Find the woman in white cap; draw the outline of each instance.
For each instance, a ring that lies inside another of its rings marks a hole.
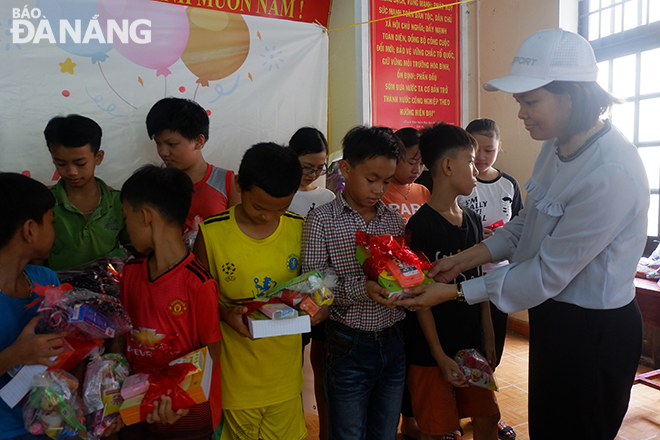
[[[538,32],[523,42],[515,56],[508,76],[484,84],[485,90],[511,92],[520,106],[519,115],[533,139],[545,141],[535,164],[531,179],[526,183],[527,197],[524,210],[491,238],[463,252],[437,262],[431,272],[439,282],[451,282],[461,272],[489,262],[508,259],[511,264],[489,272],[486,276],[457,284],[438,283],[411,289],[417,297],[394,303],[422,309],[447,300],[459,300],[475,303],[491,300],[501,311],[510,312],[529,309],[530,326],[529,383],[529,426],[531,439],[551,439],[559,436],[582,439],[614,439],[627,409],[631,388],[641,352],[642,326],[633,283],[637,262],[645,246],[649,200],[649,189],[644,167],[635,147],[608,121],[600,118],[615,100],[598,85],[596,60],[590,44],[579,35],[559,29]]]

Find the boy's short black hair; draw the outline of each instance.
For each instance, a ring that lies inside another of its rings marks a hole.
[[[3,212],[0,216],[0,249],[4,248],[26,221],[33,220],[41,224],[46,213],[55,206],[56,200],[51,191],[43,184],[25,175],[14,173],[0,173],[0,204],[3,208]]]
[[[192,141],[197,138],[200,134],[204,135],[205,141],[209,140],[209,118],[207,112],[197,102],[186,99],[171,97],[167,97],[162,99],[153,105],[146,118],[146,125],[148,134],[150,139],[165,130],[169,130],[173,132],[177,132],[187,139]]]
[[[410,148],[419,144],[420,132],[416,129],[412,127],[407,127],[396,130],[395,134],[399,140],[400,139],[406,149]]]
[[[450,157],[455,158],[458,151],[468,148],[477,148],[477,143],[473,136],[460,127],[442,122],[422,128],[419,144],[423,164],[435,175],[435,168],[440,161],[446,157]]]
[[[121,200],[127,202],[136,211],[145,205],[154,208],[168,222],[183,227],[191,205],[193,190],[193,184],[187,173],[175,168],[160,167],[153,165],[145,165],[133,173],[123,185],[121,191]]]
[[[284,147],[275,143],[257,143],[246,151],[241,162],[238,173],[238,182],[242,192],[250,191],[255,186],[260,188],[272,197],[279,198],[290,196],[296,192],[299,187],[302,175],[302,170],[297,156],[292,149]]]
[[[404,157],[404,150],[401,142],[394,134],[391,128],[374,126],[370,127],[364,126],[356,126],[349,131],[342,140],[343,150],[343,159],[347,161],[353,168],[368,159],[380,156],[384,156],[399,161]]]
[[[87,117],[76,114],[70,114],[67,116],[56,116],[50,120],[44,130],[44,135],[49,151],[55,146],[62,146],[70,148],[78,148],[89,144],[92,152],[95,154],[99,151],[101,142],[102,130],[98,123]]]
[[[320,153],[322,152],[327,153],[328,149],[328,144],[326,138],[321,131],[312,127],[302,127],[294,133],[289,142],[289,148],[293,149],[297,156]]]

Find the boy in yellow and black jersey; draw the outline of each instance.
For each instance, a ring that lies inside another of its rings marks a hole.
[[[295,154],[291,150],[272,143],[255,145],[246,152],[241,163],[236,183],[242,197],[241,203],[203,221],[193,251],[218,282],[220,290],[220,303],[221,327],[224,335],[221,349],[223,417],[215,437],[223,440],[228,439],[298,440],[307,437],[300,395],[303,383],[302,370],[302,342],[300,334],[253,340],[243,319],[246,308],[239,305],[243,301],[260,297],[271,288],[300,274],[300,252],[303,218],[287,211],[301,179],[301,167]]]

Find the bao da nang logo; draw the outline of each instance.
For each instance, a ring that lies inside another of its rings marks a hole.
[[[12,40],[13,44],[40,43],[43,39],[52,44],[87,44],[91,43],[110,44],[119,42],[125,44],[133,43],[140,44],[146,44],[151,43],[151,20],[145,19],[123,20],[108,19],[101,22],[98,14],[91,15],[88,19],[77,19],[71,20],[63,18],[51,18],[39,8],[12,8]],[[38,20],[37,26],[32,20]]]

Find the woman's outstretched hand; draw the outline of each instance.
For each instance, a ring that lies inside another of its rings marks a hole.
[[[458,262],[454,257],[446,257],[434,262],[428,273],[429,277],[440,283],[451,283],[462,271]]]
[[[451,285],[440,283],[430,283],[425,285],[404,289],[404,293],[414,296],[412,298],[398,299],[392,303],[396,306],[402,306],[411,308],[417,310],[426,310],[433,306],[456,298],[457,290],[456,285]]]

